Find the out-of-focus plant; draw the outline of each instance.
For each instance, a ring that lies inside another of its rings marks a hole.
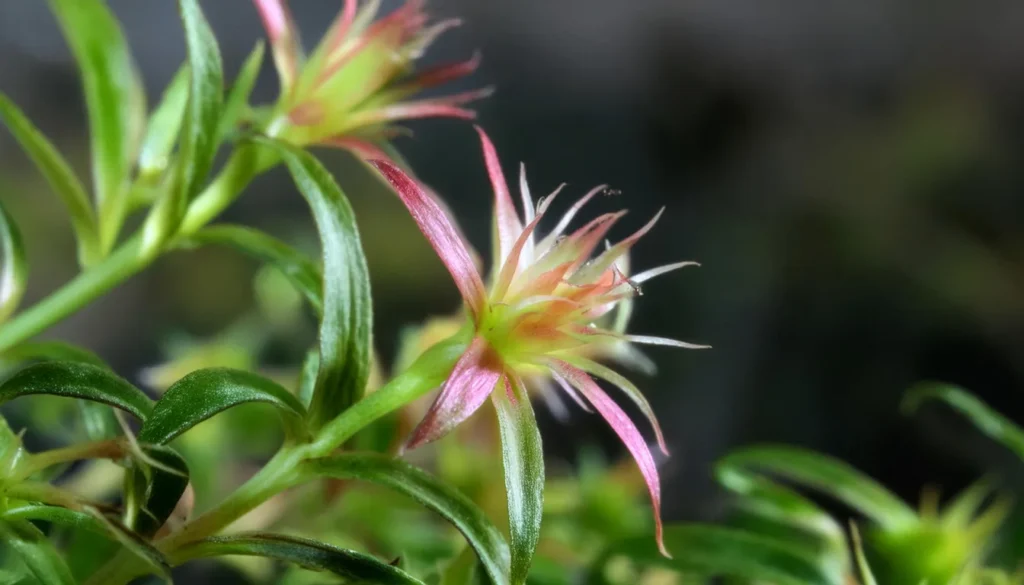
[[[988,563],[1002,543],[999,535],[1011,511],[1010,496],[998,493],[989,480],[978,481],[940,508],[938,492],[926,492],[918,512],[873,480],[842,461],[804,449],[781,446],[760,446],[740,449],[719,460],[715,474],[722,485],[737,496],[736,511],[725,525],[667,525],[666,544],[677,553],[672,560],[656,554],[653,546],[635,537],[610,546],[595,564],[591,576],[593,583],[642,583],[653,570],[671,570],[673,578],[651,582],[680,583],[703,582],[711,577],[726,577],[738,583],[831,584],[860,583],[864,585],[879,583],[1024,584],[1024,553],[1015,550],[1010,556],[1019,559],[1014,566],[995,566]],[[930,383],[911,389],[905,403],[910,411],[926,400],[941,400],[964,414],[984,432],[1021,455],[1022,430],[969,393],[948,385]],[[830,497],[857,515],[848,528],[797,487]]]

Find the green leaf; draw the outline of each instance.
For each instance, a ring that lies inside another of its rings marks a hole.
[[[98,259],[99,243],[95,215],[89,201],[87,192],[70,166],[58,151],[13,102],[0,92],[0,117],[11,133],[38,168],[50,186],[62,201],[68,212],[77,239],[79,260],[82,265],[88,265]]]
[[[184,29],[188,56],[189,86],[178,153],[176,182],[155,205],[144,227],[143,234],[142,255],[151,254],[176,232],[186,212],[189,201],[205,182],[218,146],[217,132],[223,105],[223,76],[221,56],[215,37],[196,0],[179,0],[179,9]]]
[[[244,63],[226,99],[218,130],[218,136],[220,141],[227,139],[241,119],[249,103],[249,98],[254,87],[263,62],[265,47],[261,40],[252,50]]]
[[[143,140],[138,163],[140,174],[144,177],[157,177],[166,170],[170,162],[170,155],[180,131],[188,101],[190,77],[190,69],[186,63],[177,72],[165,89],[161,101],[151,115],[148,122],[145,138]]]
[[[3,513],[2,519],[6,521],[25,520],[47,522],[74,529],[83,530],[97,535],[110,536],[109,531],[105,525],[93,515],[83,512],[56,506],[37,504],[26,504],[12,508]]]
[[[161,466],[146,466],[140,462],[125,475],[125,492],[128,509],[125,524],[145,537],[150,537],[157,532],[174,510],[177,505],[189,482],[189,471],[186,463],[175,451],[167,447],[156,445],[142,445],[143,452]]]
[[[123,547],[144,563],[148,569],[150,573],[162,577],[167,583],[171,583],[171,575],[170,566],[162,553],[158,550],[143,537],[120,524],[112,521],[95,510],[90,510],[91,515],[102,524],[111,536]]]
[[[16,373],[0,385],[0,404],[24,395],[41,394],[78,398],[110,405],[130,413],[144,421],[152,409],[152,403],[144,393],[106,368],[89,364],[72,362],[45,362],[28,367]]]
[[[514,398],[501,390],[492,394],[499,421],[507,496],[511,539],[511,580],[514,585],[525,583],[539,539],[543,509],[543,499],[545,476],[543,453],[540,433],[529,398],[521,387],[516,384]]]
[[[328,458],[312,460],[304,464],[307,471],[315,475],[343,479],[358,479],[387,487],[412,498],[428,508],[438,513],[450,522],[464,535],[479,557],[485,571],[495,585],[508,585],[510,572],[509,548],[501,534],[482,511],[464,495],[427,473],[402,461],[375,454],[364,454],[352,453]]]
[[[287,390],[271,380],[247,371],[224,368],[210,368],[193,372],[172,385],[154,407],[152,413],[143,425],[138,437],[141,442],[155,444],[164,444],[201,422],[225,410],[241,404],[257,402],[270,404],[277,408],[286,422],[289,433],[294,439],[305,434],[303,423],[305,410],[301,403]]]
[[[120,544],[142,560],[155,574],[169,578],[169,566],[161,553],[141,537],[120,524],[102,515],[99,511],[92,509],[86,512],[70,510],[62,507],[30,504],[18,506],[3,513],[2,521],[41,521],[51,523],[75,530],[80,530],[105,537]]]
[[[212,537],[177,550],[174,558],[182,560],[220,556],[234,555],[266,557],[296,564],[309,569],[330,572],[354,582],[381,585],[424,585],[421,581],[411,576],[400,569],[366,554],[339,548],[313,540],[288,536],[263,533],[244,533],[228,536]]]
[[[720,465],[738,469],[757,469],[815,489],[836,498],[869,517],[887,530],[895,530],[917,525],[918,518],[914,510],[878,483],[844,462],[812,451],[786,446],[762,446],[739,449],[720,460]]]
[[[15,311],[24,293],[27,282],[27,262],[20,232],[4,206],[0,203],[0,249],[0,294],[0,324]]]
[[[740,530],[712,525],[693,524],[665,526],[665,546],[674,553],[671,559],[661,555],[650,536],[632,538],[611,547],[596,566],[599,573],[592,577],[592,582],[603,582],[608,563],[618,557],[623,557],[637,564],[666,567],[687,574],[705,577],[731,577],[777,585],[838,585],[842,582],[832,581],[828,571],[817,563],[815,559],[769,539]]]
[[[185,163],[183,187],[187,201],[200,187],[210,169],[218,144],[217,130],[221,115],[224,89],[222,60],[215,36],[203,14],[197,0],[179,0],[179,7],[185,34],[190,74],[190,90],[188,96],[180,155]]]
[[[317,315],[321,315],[323,310],[322,288],[323,284],[319,269],[314,262],[305,255],[287,244],[257,229],[241,226],[220,224],[202,229],[189,238],[189,243],[198,245],[211,244],[229,246],[256,259],[276,267],[306,299]]]
[[[863,585],[878,585],[875,577],[866,557],[863,547],[859,531],[855,524],[851,524],[851,532],[855,559],[861,578],[860,580]]]
[[[56,341],[40,341],[38,342],[25,342],[7,351],[2,354],[3,359],[16,364],[27,361],[64,361],[84,363],[110,369],[106,362],[97,355],[89,350],[72,344]]]
[[[715,467],[716,477],[723,486],[741,496],[738,502],[739,511],[731,520],[731,524],[790,545],[831,563],[834,580],[838,582],[849,571],[848,548],[845,534],[840,524],[826,512],[802,495],[767,478],[743,468],[730,466],[722,462]]]
[[[298,385],[297,396],[302,404],[308,407],[311,402],[315,388],[316,380],[319,369],[319,352],[316,350],[311,350],[307,352],[302,363]]]
[[[131,170],[145,123],[146,107],[143,85],[118,22],[103,0],[48,0],[59,21],[80,69],[89,119],[94,185],[94,193],[100,209],[100,245],[103,251],[109,250],[115,241],[123,219]]]
[[[70,571],[57,551],[41,531],[28,522],[24,521],[2,521],[0,525],[0,536],[5,544],[19,556],[29,571],[41,585],[75,585],[75,581]]]
[[[45,341],[41,342],[27,342],[14,347],[3,354],[3,359],[17,363],[28,361],[56,361],[79,362],[109,369],[108,364],[93,352],[74,345],[56,341]],[[111,408],[107,405],[79,399],[77,403],[86,435],[91,440],[96,441],[120,435],[120,426]]]
[[[937,400],[946,404],[964,416],[986,435],[1004,445],[1024,460],[1024,430],[1013,422],[967,391],[952,385],[937,383],[924,383],[910,390],[904,399],[904,411],[913,412],[925,401]]]
[[[275,149],[291,172],[294,182],[310,206],[319,232],[323,257],[323,315],[320,325],[320,368],[310,408],[310,416],[313,428],[317,428],[334,418],[362,397],[370,371],[372,313],[368,272],[353,212],[346,197],[326,169],[310,154],[277,141],[260,140]]]

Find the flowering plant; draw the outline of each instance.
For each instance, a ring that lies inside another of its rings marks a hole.
[[[391,145],[402,121],[424,117],[474,118],[467,104],[489,93],[484,89],[425,99],[415,94],[474,72],[480,58],[420,71],[415,62],[452,20],[431,24],[421,0],[412,0],[378,18],[380,2],[348,0],[313,52],[306,57],[285,0],[254,0],[270,42],[280,84],[277,102],[265,107],[248,103],[264,52],[258,44],[227,91],[216,39],[197,0],[177,0],[189,57],[151,112],[122,30],[103,0],[48,0],[80,68],[90,124],[92,189],[13,102],[0,94],[0,117],[68,210],[82,270],[69,283],[20,312],[28,271],[24,244],[13,216],[0,205],[0,402],[6,405],[0,424],[0,583],[118,585],[153,577],[170,582],[180,567],[198,559],[219,558],[253,582],[418,584],[687,583],[722,576],[744,583],[812,584],[885,583],[1021,583],[1024,579],[987,562],[1010,505],[986,483],[969,489],[940,513],[933,505],[918,513],[856,470],[819,454],[781,447],[750,448],[725,457],[716,471],[723,486],[736,493],[740,513],[726,525],[662,525],[659,467],[647,437],[668,457],[669,449],[652,408],[639,387],[607,363],[648,371],[655,365],[636,346],[649,344],[696,350],[707,346],[627,332],[633,303],[649,280],[696,263],[684,261],[632,273],[630,250],[656,223],[660,214],[617,244],[605,240],[624,212],[604,214],[573,226],[600,186],[570,205],[543,238],[539,229],[563,188],[535,202],[522,170],[518,211],[493,143],[477,128],[493,196],[493,261],[485,281],[472,250],[442,199],[403,170]],[[174,250],[225,245],[265,264],[257,287],[269,298],[259,312],[217,338],[188,342],[132,381],[117,375],[101,357],[82,347],[34,338]],[[392,373],[373,355],[370,277],[354,212],[334,177],[305,147],[341,147],[361,157],[393,190],[449,273],[464,302],[456,316],[441,316],[406,337]],[[264,171],[284,165],[315,220],[321,251],[320,261],[253,227],[213,222]],[[610,464],[592,455],[573,473],[548,473],[532,399],[558,402],[562,395],[605,419],[635,461]],[[284,372],[260,368],[258,350],[281,324],[304,319],[299,303],[315,318],[318,337],[305,360]],[[912,403],[938,398],[961,410],[992,436],[1021,451],[1024,433],[965,392],[941,385],[915,390]],[[780,478],[831,494],[866,516],[863,540],[805,497],[775,481]],[[600,383],[614,386],[649,422],[643,433]],[[57,447],[36,450],[25,431],[45,434]],[[490,398],[497,416],[470,418]],[[134,234],[122,234],[135,214],[143,215]],[[417,400],[439,390],[426,410]]]

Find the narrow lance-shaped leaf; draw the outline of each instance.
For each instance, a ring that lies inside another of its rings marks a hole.
[[[83,363],[69,362],[47,362],[30,366],[16,373],[0,385],[0,404],[25,395],[43,394],[76,398],[107,404],[118,408],[132,414],[141,420],[145,420],[152,409],[151,401],[142,391],[106,368]]]
[[[223,76],[221,56],[215,37],[196,0],[179,0],[179,9],[184,29],[188,57],[189,87],[179,144],[175,183],[157,203],[148,219],[143,232],[142,254],[152,254],[177,230],[185,214],[189,201],[202,185],[211,167],[218,144],[217,132],[223,105]]]
[[[722,459],[719,464],[736,468],[758,469],[818,490],[843,502],[869,517],[886,529],[895,530],[915,525],[919,520],[914,510],[878,483],[844,462],[804,449],[781,446],[764,446],[746,448],[733,452]]]
[[[301,438],[305,433],[303,422],[305,410],[300,402],[289,392],[275,382],[251,372],[226,368],[210,368],[193,372],[172,385],[157,403],[139,433],[138,438],[143,443],[164,444],[201,422],[225,410],[241,404],[257,402],[269,404],[277,408],[285,422],[290,436],[294,438]]]
[[[225,101],[217,133],[219,141],[226,140],[242,118],[248,106],[250,97],[263,62],[265,48],[262,40],[253,49],[243,64],[235,81]]]
[[[310,407],[312,426],[316,428],[331,420],[361,398],[369,376],[372,314],[368,272],[353,212],[346,197],[325,168],[310,154],[275,141],[262,140],[277,151],[291,172],[294,182],[309,204],[318,228],[323,256],[323,314],[319,332],[320,355],[319,373]]]
[[[669,568],[685,574],[707,577],[732,577],[752,582],[772,583],[778,585],[842,585],[830,578],[830,571],[816,559],[772,540],[745,531],[718,526],[694,524],[667,526],[664,533],[666,547],[674,552],[672,559],[662,555],[651,539],[644,537],[633,538],[613,546],[596,565],[590,582],[604,583],[603,569],[608,562],[618,557],[628,558],[632,563]]]
[[[15,311],[24,293],[27,282],[27,262],[20,232],[4,206],[0,203],[0,249],[0,294],[0,324]]]
[[[50,0],[50,6],[57,17],[80,69],[89,119],[94,189],[100,212],[100,246],[106,251],[114,244],[123,218],[131,169],[144,128],[146,107],[143,85],[118,22],[103,0]]]
[[[59,152],[22,112],[19,108],[4,95],[0,93],[0,117],[27,154],[36,165],[47,182],[61,200],[68,212],[77,239],[79,262],[83,265],[88,265],[97,259],[99,243],[95,216],[86,191],[70,166]]]
[[[909,412],[915,410],[925,401],[936,400],[946,404],[965,417],[987,436],[1001,443],[1024,460],[1024,429],[994,410],[984,402],[960,388],[951,385],[935,383],[926,383],[913,388],[907,393],[904,403],[904,410]]]
[[[519,383],[510,388],[512,395],[500,388],[491,394],[498,416],[501,439],[511,538],[511,579],[513,584],[525,583],[539,539],[543,508],[543,498],[545,475],[542,445],[539,430],[530,401]]]
[[[18,555],[33,576],[40,585],[75,585],[75,581],[69,569],[57,551],[41,531],[27,521],[0,521],[0,536],[7,547]]]
[[[2,520],[9,521],[21,520],[40,521],[52,523],[74,529],[86,531],[97,535],[110,536],[108,529],[98,518],[91,514],[62,507],[39,504],[23,504],[5,511],[2,516]]]
[[[104,368],[110,370],[109,365],[93,352],[77,346],[57,341],[41,341],[39,342],[27,342],[13,348],[3,354],[2,359],[16,363],[24,361],[44,361],[77,362]],[[78,400],[78,408],[86,436],[93,442],[117,436],[120,432],[120,426],[111,407],[105,404],[86,400]]]
[[[94,509],[89,509],[88,513],[104,526],[108,533],[125,549],[141,561],[147,568],[150,574],[159,576],[167,583],[171,583],[171,577],[170,566],[162,553],[151,544],[141,535],[132,531],[126,527],[107,518]]]
[[[182,186],[188,199],[197,190],[208,172],[218,145],[217,131],[223,104],[223,70],[221,57],[215,36],[201,10],[197,0],[178,0],[185,34],[190,72],[190,85],[182,138],[182,154],[184,178]]]
[[[188,545],[176,551],[174,558],[176,564],[193,559],[230,555],[259,556],[293,563],[309,569],[327,571],[344,578],[346,582],[371,583],[378,585],[423,585],[423,583],[400,569],[366,554],[340,548],[312,540],[290,536],[260,533],[245,533],[233,535],[213,537]]]
[[[329,458],[313,460],[305,463],[305,471],[310,475],[344,479],[358,479],[387,487],[412,498],[441,515],[455,526],[465,537],[480,559],[486,573],[495,585],[505,585],[509,584],[510,566],[508,546],[501,534],[482,511],[465,496],[427,473],[402,461],[379,455],[359,454],[346,454]]]
[[[90,350],[64,342],[56,341],[34,341],[20,344],[2,354],[2,359],[13,364],[29,361],[58,361],[79,362],[101,367],[109,368],[105,361]]]
[[[304,254],[285,243],[265,233],[251,227],[221,224],[204,228],[189,238],[189,243],[200,245],[209,244],[228,246],[269,264],[277,268],[309,303],[317,315],[321,315],[323,307],[322,292],[323,283],[319,268]]]
[[[723,462],[716,465],[715,474],[719,482],[728,489],[741,496],[737,504],[740,511],[740,522],[744,522],[747,515],[756,524],[759,532],[771,534],[774,538],[785,539],[795,546],[802,546],[816,554],[830,555],[836,562],[836,570],[839,575],[845,574],[849,568],[846,536],[840,524],[830,515],[804,496],[787,486],[783,486],[755,471],[742,467],[735,467]]]
[[[55,506],[29,504],[19,506],[4,512],[0,521],[22,521],[29,520],[46,522],[75,530],[80,530],[109,539],[120,544],[141,559],[155,574],[169,578],[169,567],[162,554],[138,535],[116,522],[104,516],[97,510],[78,511]]]
[[[168,166],[171,152],[179,135],[188,101],[190,78],[190,67],[186,64],[181,66],[165,89],[159,104],[150,116],[140,152],[138,164],[141,176],[149,178],[160,175]]]

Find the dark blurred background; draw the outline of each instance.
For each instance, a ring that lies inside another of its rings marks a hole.
[[[596,205],[632,209],[617,238],[666,205],[665,219],[635,250],[634,266],[640,269],[678,260],[698,259],[704,267],[671,274],[645,287],[632,330],[714,345],[711,351],[651,350],[662,369],[654,379],[639,380],[661,417],[675,455],[664,464],[666,512],[672,519],[715,517],[724,502],[709,473],[712,462],[731,447],[763,440],[803,445],[845,458],[916,503],[924,486],[941,486],[946,496],[993,469],[1013,487],[1024,483],[1020,464],[957,417],[935,406],[908,418],[899,411],[903,391],[922,378],[961,383],[1017,421],[1024,421],[1024,197],[1024,4],[1016,0],[774,0],[501,0],[432,0],[434,14],[467,21],[433,47],[427,62],[463,59],[480,48],[484,66],[463,88],[494,84],[498,93],[478,105],[480,120],[497,144],[510,178],[524,160],[536,194],[567,181],[574,196],[601,182],[623,192]],[[163,359],[162,344],[167,338],[212,336],[252,308],[254,265],[226,250],[175,254],[48,333],[92,347],[129,377]],[[356,206],[373,278],[379,350],[386,360],[393,358],[401,328],[457,306],[456,290],[394,197],[344,153],[322,153]],[[0,2],[0,88],[21,105],[82,171],[87,172],[87,128],[74,64],[44,1]],[[450,202],[470,238],[482,248],[489,239],[490,194],[475,136],[468,124],[443,120],[415,123],[415,135],[396,142],[418,173]],[[72,239],[62,210],[8,134],[0,132],[0,194],[25,227],[32,268],[30,302],[59,285],[76,271]],[[173,1],[111,0],[136,53],[153,103],[185,55]],[[264,176],[227,215],[316,250],[311,223],[285,172]],[[219,37],[229,79],[263,31],[248,0],[207,0],[205,9]],[[545,430],[556,456],[572,461],[576,445],[597,440],[618,448],[602,422],[578,412],[567,427],[544,415]],[[308,41],[317,39],[341,2],[308,0],[292,2]],[[254,98],[270,103],[277,84],[268,58]]]

